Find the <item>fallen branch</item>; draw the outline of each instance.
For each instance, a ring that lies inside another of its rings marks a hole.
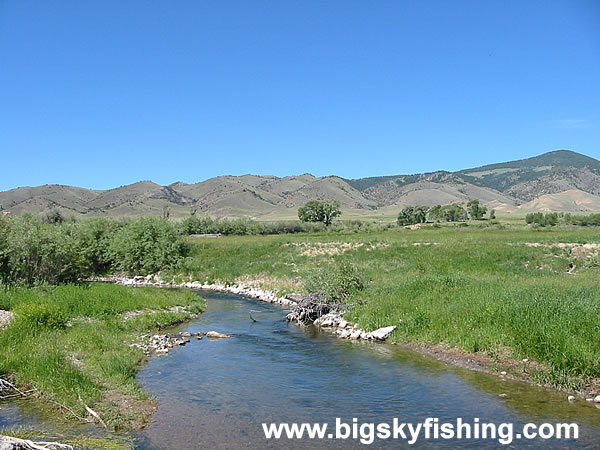
[[[106,424],[95,411],[90,408],[85,404],[81,398],[82,397],[78,394],[79,401],[82,403],[86,411],[100,423],[104,428],[108,428]]]
[[[100,424],[105,428],[108,428],[106,424],[95,411],[90,408],[86,405],[84,404],[86,411],[96,419],[97,419]]]
[[[287,319],[294,322],[305,325],[311,324],[320,317],[333,312],[341,312],[342,308],[342,305],[331,302],[327,302],[324,296],[320,293],[317,293],[308,295],[289,294],[285,298],[295,301],[296,305],[290,314],[288,314]]]
[[[26,394],[20,390],[13,384],[4,379],[0,378],[0,391],[9,388],[15,391],[21,396],[26,396]]]
[[[4,396],[0,396],[0,400],[3,400],[13,398],[26,396],[31,393],[36,391],[34,390],[36,389],[32,389],[26,391],[8,395]]]
[[[72,446],[55,442],[34,442],[29,440],[21,439],[16,438],[8,436],[0,436],[0,446],[10,445],[14,448],[21,449],[46,450],[53,449],[68,449],[73,450]]]
[[[94,422],[90,420],[82,417],[78,415],[70,408],[64,405],[53,400],[50,400],[50,402],[64,409],[70,413],[76,418],[84,423],[91,423]]]

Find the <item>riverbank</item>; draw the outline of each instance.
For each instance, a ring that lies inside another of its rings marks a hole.
[[[95,283],[88,285],[63,285],[52,287],[24,288],[6,287],[0,290],[0,310],[13,311],[14,317],[0,332],[0,378],[7,380],[42,408],[55,411],[67,419],[85,422],[95,422],[113,430],[129,430],[142,428],[156,409],[156,402],[140,389],[135,378],[139,367],[147,357],[142,347],[134,345],[159,331],[195,317],[205,309],[204,301],[197,295],[187,290],[136,289],[109,284]],[[1,396],[14,394],[19,392],[4,385]]]
[[[580,378],[582,389],[578,390],[541,381],[537,377],[549,371],[547,367],[537,361],[524,358],[520,360],[510,356],[509,350],[492,356],[484,352],[472,352],[442,343],[425,343],[417,341],[400,341],[389,338],[398,326],[392,325],[369,331],[360,328],[358,324],[348,319],[351,313],[345,315],[339,312],[330,312],[319,317],[313,322],[307,322],[341,339],[355,340],[386,341],[454,366],[499,377],[505,379],[531,384],[550,389],[562,390],[569,394],[577,394],[580,400],[598,403],[600,392],[600,378]],[[173,279],[169,281],[162,280],[158,274],[148,276],[128,277],[123,275],[98,278],[97,281],[110,282],[126,286],[145,287],[202,289],[231,294],[240,295],[268,303],[277,304],[293,311],[286,317],[293,322],[298,322],[297,314],[293,310],[304,295],[297,294],[286,294],[286,296],[279,296],[277,291],[266,290],[258,287],[262,280],[252,280],[247,277],[242,281],[229,285],[222,283],[178,282]],[[276,284],[276,280],[269,278],[270,284]],[[565,395],[565,400],[571,397]]]
[[[313,279],[331,279],[338,267],[349,264],[365,279],[364,288],[346,299],[347,310],[344,319],[367,331],[395,325],[395,329],[387,341],[432,349],[446,349],[471,355],[468,359],[490,360],[492,373],[511,372],[505,361],[518,364],[528,360],[527,377],[533,383],[578,392],[581,396],[596,394],[596,381],[600,376],[600,349],[595,344],[600,338],[597,318],[600,314],[600,266],[597,245],[600,235],[594,228],[538,230],[528,229],[506,229],[482,226],[473,227],[423,227],[418,230],[394,230],[382,233],[357,233],[334,235],[256,236],[234,236],[213,240],[190,240],[191,253],[176,271],[161,274],[163,278],[179,283],[202,279],[202,285],[234,285],[242,281],[255,288],[278,292],[278,297],[293,292],[308,293]]]

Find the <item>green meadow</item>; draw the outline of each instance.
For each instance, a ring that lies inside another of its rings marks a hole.
[[[330,273],[333,278],[337,267],[352,265],[365,281],[365,288],[352,294],[349,298],[346,317],[368,330],[390,325],[398,327],[391,337],[392,342],[428,345],[437,344],[485,356],[493,361],[528,359],[532,361],[528,375],[533,381],[581,391],[600,375],[600,261],[597,248],[586,249],[578,244],[560,248],[559,243],[582,244],[600,242],[600,233],[594,228],[533,229],[522,226],[472,222],[468,225],[426,226],[414,231],[398,228],[382,232],[369,232],[272,236],[230,236],[217,239],[190,238],[191,252],[178,269],[181,279],[233,283],[245,280],[268,289],[278,289],[281,293],[306,290],[307,282],[317,274],[324,278]],[[570,274],[570,264],[576,265]]]
[[[274,224],[259,229],[293,234],[228,235],[218,238],[186,237],[176,224],[158,218],[116,222],[103,219],[53,225],[26,218],[0,221],[0,276],[0,309],[14,313],[14,319],[0,329],[0,378],[10,380],[45,406],[74,421],[88,416],[86,406],[97,412],[112,430],[141,428],[155,409],[154,401],[140,389],[134,377],[145,357],[141,349],[129,346],[142,336],[184,321],[203,310],[205,302],[189,290],[123,287],[104,283],[82,283],[86,277],[111,273],[147,274],[161,270],[162,280],[243,283],[283,293],[322,291],[345,303],[346,317],[367,331],[390,325],[397,326],[389,341],[414,347],[432,348],[482,360],[490,370],[506,371],[518,378],[592,394],[600,383],[600,233],[596,227],[557,226],[536,228],[525,225],[524,220],[429,224],[413,230],[387,223],[343,222],[311,232],[297,232],[294,224]],[[254,223],[231,222],[234,231],[247,230]],[[146,310],[128,320],[126,313]],[[172,306],[185,306],[185,310],[169,311]]]

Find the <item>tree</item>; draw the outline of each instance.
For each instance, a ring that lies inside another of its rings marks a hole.
[[[436,205],[429,209],[429,210],[427,214],[428,219],[435,222],[440,221],[443,219],[442,210],[442,206],[440,205]]]
[[[301,221],[306,222],[321,222],[328,226],[329,226],[334,218],[341,215],[340,204],[338,200],[325,200],[321,201],[317,200],[312,200],[307,202],[304,206],[298,209],[298,216]]]
[[[472,200],[467,203],[467,209],[469,213],[471,220],[482,220],[487,211],[487,208],[483,206],[480,206],[479,200]]]
[[[457,204],[449,204],[451,205],[446,205],[441,208],[441,212],[443,219],[447,222],[452,222],[465,221],[467,218],[467,212],[464,208]]]
[[[489,214],[489,216],[490,220],[494,220],[496,218],[495,211],[496,210],[492,209]]]
[[[398,219],[398,224],[402,226],[405,225],[412,225],[420,223],[425,223],[428,211],[428,208],[425,206],[408,206],[403,209],[399,214]]]

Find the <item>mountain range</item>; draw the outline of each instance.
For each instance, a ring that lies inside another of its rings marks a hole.
[[[96,190],[60,185],[47,185],[35,187],[21,187],[0,193],[0,204],[4,210],[16,215],[27,213],[39,214],[55,209],[66,215],[83,216],[127,216],[162,215],[168,211],[171,217],[182,217],[194,212],[222,217],[250,217],[265,220],[293,219],[297,217],[297,208],[312,199],[338,199],[346,217],[368,216],[372,217],[396,215],[404,206],[447,204],[477,199],[500,214],[521,214],[532,211],[558,211],[579,212],[600,211],[600,161],[569,150],[557,150],[526,159],[493,164],[454,172],[442,171],[419,174],[346,179],[337,176],[317,177],[310,174],[283,177],[250,175],[236,176],[221,176],[193,184],[177,182],[165,187],[147,180],[108,190]]]

